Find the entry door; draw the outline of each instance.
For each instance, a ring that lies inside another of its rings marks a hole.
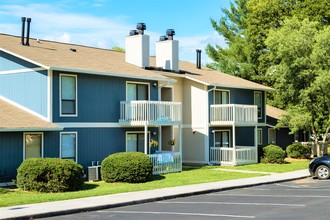
[[[171,140],[173,140],[173,126],[163,126],[161,127],[162,143],[162,150],[167,151],[172,151],[172,149],[170,145],[167,143]],[[162,87],[161,90],[161,101],[173,101],[173,89],[169,87]]]
[[[127,83],[127,101],[142,100],[149,100],[149,95],[148,84],[141,84],[131,83]]]
[[[144,133],[127,133],[126,136],[126,151],[129,152],[140,152],[144,153],[144,143],[145,139],[144,137]],[[149,140],[149,133],[147,139]]]
[[[219,131],[214,131],[214,147],[231,147],[230,138],[230,131],[228,130],[217,130]]]

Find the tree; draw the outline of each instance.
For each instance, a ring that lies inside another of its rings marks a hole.
[[[267,73],[269,77],[273,82],[276,89],[273,102],[278,106],[287,109],[288,114],[283,116],[280,120],[278,126],[288,125],[292,133],[300,130],[309,130],[314,138],[316,146],[318,144],[317,140],[321,135],[324,143],[329,136],[330,122],[330,67],[329,63],[330,55],[330,26],[320,27],[319,22],[310,22],[307,18],[300,22],[297,17],[294,17],[286,20],[281,28],[270,30],[268,37],[265,42],[272,60],[272,64]]]
[[[230,9],[222,9],[225,15],[217,22],[211,18],[211,24],[216,31],[226,39],[227,47],[222,48],[218,45],[207,45],[206,50],[207,54],[214,61],[207,66],[215,69],[253,81],[271,86],[273,86],[272,82],[268,80],[266,73],[273,58],[269,56],[269,50],[265,44],[267,38],[270,30],[280,28],[284,20],[293,16],[298,17],[300,21],[307,17],[310,21],[314,21],[325,26],[330,24],[330,5],[327,0],[240,0],[236,0],[231,4]]]
[[[245,37],[246,21],[247,10],[246,7],[248,0],[235,0],[235,4],[231,3],[230,9],[222,9],[225,16],[221,18],[218,22],[211,18],[211,23],[214,29],[221,35],[225,38],[226,43],[229,47],[222,48],[218,45],[213,46],[208,44],[206,48],[206,52],[208,55],[214,62],[207,65],[209,68],[215,69],[244,78],[249,79],[251,78],[251,72],[255,72],[255,66],[250,60],[250,56],[251,46],[248,41]]]
[[[115,46],[111,48],[111,50],[119,52],[125,52],[125,49],[117,46]]]

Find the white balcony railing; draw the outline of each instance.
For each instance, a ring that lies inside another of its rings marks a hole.
[[[247,105],[227,104],[222,104],[218,105],[211,105],[210,108],[210,124],[213,125],[221,125],[242,124],[256,124],[258,120],[257,111],[257,106],[253,105]]]
[[[150,154],[148,155],[152,163],[153,167],[153,173],[154,175],[170,173],[177,172],[181,172],[182,170],[182,160],[181,153],[179,152],[168,152],[162,151],[164,152],[159,152],[155,154]]]
[[[216,147],[211,147],[210,150],[210,164],[231,165],[233,166],[238,165],[242,165],[246,164],[257,163],[258,162],[257,153],[257,148],[253,146],[236,146],[236,148]],[[234,157],[235,154],[235,159]]]
[[[120,124],[129,125],[178,125],[182,123],[182,106],[181,102],[154,101],[121,101],[120,104],[120,117],[119,122]]]

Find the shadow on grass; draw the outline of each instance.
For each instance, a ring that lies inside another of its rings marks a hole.
[[[159,181],[165,179],[166,177],[162,175],[152,175],[150,182],[151,181]]]
[[[94,183],[90,182],[85,182],[83,187],[82,190],[91,190],[96,188],[99,187],[99,184]]]

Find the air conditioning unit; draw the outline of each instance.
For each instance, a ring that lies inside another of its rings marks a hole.
[[[89,166],[88,169],[88,179],[91,183],[93,181],[97,181],[101,180],[100,166]]]

